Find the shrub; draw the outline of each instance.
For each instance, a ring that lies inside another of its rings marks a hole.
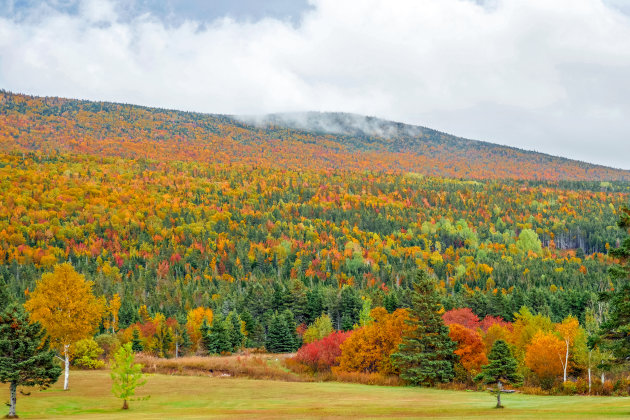
[[[338,365],[338,359],[341,354],[341,345],[352,333],[351,331],[347,332],[338,331],[334,332],[323,338],[305,345],[299,349],[295,358],[297,361],[310,368],[314,372],[330,371],[332,367]]]
[[[561,390],[564,395],[573,395],[577,393],[578,389],[576,383],[571,381],[567,381],[563,383],[562,384]]]
[[[94,339],[90,338],[78,341],[74,346],[73,353],[73,365],[83,369],[99,369],[104,367],[104,362],[98,358],[103,353],[103,349],[98,345]]]
[[[121,344],[119,338],[114,334],[100,334],[95,337],[94,340],[103,351],[102,357],[105,359],[109,359],[112,355],[116,353],[119,348]]]

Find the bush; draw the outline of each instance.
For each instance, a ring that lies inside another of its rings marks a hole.
[[[308,367],[314,372],[319,372],[330,371],[332,367],[338,365],[338,359],[341,354],[341,345],[353,332],[340,332],[334,332],[321,339],[305,345],[299,349],[295,358],[299,362]]]
[[[91,338],[87,339],[81,340],[74,344],[73,357],[73,365],[79,368],[86,369],[99,369],[104,367],[104,362],[98,358],[103,352],[103,350],[94,339]]]
[[[119,339],[116,335],[112,334],[100,334],[95,337],[94,340],[103,351],[102,357],[105,359],[109,359],[113,354],[115,354],[120,347],[121,343]]]
[[[567,381],[562,383],[561,390],[562,394],[567,395],[573,395],[577,393],[578,389],[576,383],[571,381]]]

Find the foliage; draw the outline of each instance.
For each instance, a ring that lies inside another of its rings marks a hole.
[[[617,290],[614,291],[610,300],[610,311],[608,319],[601,326],[602,343],[604,348],[612,351],[613,361],[619,364],[626,364],[630,355],[630,208],[624,206],[620,212],[620,216],[619,225],[627,234],[618,248],[611,249],[610,254],[618,258],[620,263],[610,268],[610,275],[613,279],[618,280],[620,284]]]
[[[304,343],[308,344],[321,339],[330,335],[333,331],[332,320],[327,314],[323,314],[319,317],[307,328],[302,337]]]
[[[410,310],[410,320],[406,321],[411,328],[404,336],[398,352],[392,355],[393,364],[401,371],[400,377],[415,385],[432,386],[438,383],[450,381],[453,377],[453,364],[455,357],[453,352],[455,345],[448,335],[448,329],[444,324],[440,315],[441,306],[435,286],[435,281],[428,276],[425,271],[420,270],[413,285],[412,306]]]
[[[132,349],[131,343],[127,343],[119,348],[115,355],[111,367],[111,378],[113,382],[112,389],[114,396],[123,400],[123,409],[128,409],[128,401],[132,401],[131,397],[135,395],[136,389],[146,383],[146,379],[143,378],[142,370],[143,366],[134,362],[134,352]]]
[[[518,374],[517,370],[518,366],[517,360],[513,356],[509,347],[505,341],[501,340],[497,340],[494,344],[488,356],[489,364],[482,366],[482,372],[474,379],[490,384],[497,383],[497,408],[502,408],[500,396],[502,390],[503,384],[510,384],[518,386],[522,383],[522,376]]]
[[[355,330],[341,345],[341,354],[338,360],[339,366],[335,368],[335,372],[356,372],[390,374],[399,373],[391,361],[391,356],[398,348],[403,336],[409,332],[410,328],[406,323],[409,317],[408,309],[398,309],[390,314],[382,307],[377,307],[371,311],[370,316],[374,319],[373,323]]]
[[[471,375],[475,375],[479,373],[482,366],[488,362],[485,349],[484,343],[481,336],[478,332],[456,323],[449,325],[449,336],[453,342],[457,343],[457,347],[454,352],[458,357],[459,362]]]
[[[104,350],[100,347],[94,339],[90,338],[86,339],[80,340],[73,345],[72,352],[73,357],[72,364],[77,367],[84,369],[98,369],[104,367],[104,362],[98,358],[103,354]]]
[[[539,331],[533,338],[530,344],[526,348],[525,363],[527,367],[537,374],[541,381],[553,381],[563,373],[562,359],[565,353],[565,344],[554,333]]]
[[[351,331],[335,331],[324,337],[306,344],[299,349],[295,357],[297,361],[307,366],[314,372],[323,372],[330,371],[333,367],[338,366],[340,357],[342,352],[341,347],[345,340],[355,332]]]
[[[30,311],[32,320],[41,323],[45,327],[53,345],[61,352],[65,360],[65,374],[64,389],[68,389],[70,346],[80,340],[88,337],[97,327],[104,311],[104,303],[102,299],[97,299],[92,292],[92,282],[86,282],[84,276],[77,273],[69,263],[56,265],[53,272],[44,274],[25,304],[26,309]]]
[[[54,354],[49,348],[49,341],[46,337],[46,332],[37,321],[33,323],[28,314],[18,305],[13,303],[0,309],[0,382],[9,383],[10,389],[9,418],[17,417],[16,410],[17,386],[38,386],[45,389],[56,382],[61,373],[61,369],[54,362]]]

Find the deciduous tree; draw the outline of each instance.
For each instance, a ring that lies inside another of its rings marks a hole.
[[[53,346],[62,354],[65,368],[64,383],[64,390],[68,390],[70,357],[70,346],[81,339],[89,337],[95,330],[100,322],[104,309],[104,299],[95,297],[92,291],[92,282],[85,281],[84,276],[77,273],[69,262],[61,265],[56,265],[52,273],[45,273],[37,283],[36,287],[25,304],[26,309],[31,312],[31,318],[35,321],[39,321],[45,328]]]

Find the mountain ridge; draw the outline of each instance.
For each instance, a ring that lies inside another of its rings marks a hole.
[[[316,113],[271,114],[255,117],[189,112],[107,102],[100,102],[53,97],[38,97],[0,91],[0,150],[11,151],[69,152],[83,154],[166,160],[198,161],[232,165],[237,164],[293,168],[362,170],[416,172],[426,175],[455,178],[492,179],[630,181],[630,171],[570,159],[483,141],[466,139],[428,128],[347,113]]]

